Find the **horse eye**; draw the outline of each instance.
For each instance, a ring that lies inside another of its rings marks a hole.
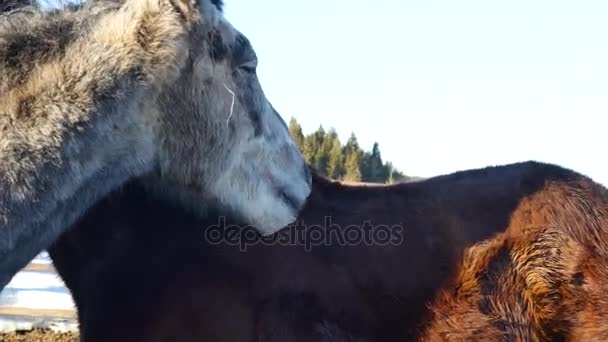
[[[250,73],[254,73],[257,68],[257,57],[248,39],[242,35],[236,37],[236,42],[234,48],[234,58],[236,66],[240,69],[246,72]]]
[[[258,65],[257,59],[253,59],[249,61],[241,64],[239,67],[242,70],[249,73],[255,73],[257,68],[257,63]]]

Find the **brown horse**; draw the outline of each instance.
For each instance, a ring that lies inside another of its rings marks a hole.
[[[312,193],[296,224],[280,232],[272,241],[259,239],[254,230],[222,217],[210,214],[208,220],[201,220],[154,196],[137,180],[102,201],[49,251],[57,269],[72,292],[78,309],[84,341],[362,341],[400,341],[416,339],[422,331],[429,332],[429,320],[440,316],[428,308],[439,289],[452,283],[465,250],[477,243],[512,233],[514,225],[536,231],[539,224],[553,221],[555,234],[563,239],[595,239],[596,247],[601,241],[605,223],[596,218],[595,211],[607,204],[606,190],[584,176],[553,165],[529,162],[460,172],[413,183],[378,187],[348,186],[314,175]],[[581,236],[564,223],[575,221],[586,227],[587,235]],[[497,286],[491,273],[474,274]],[[583,244],[588,253],[600,253]]]

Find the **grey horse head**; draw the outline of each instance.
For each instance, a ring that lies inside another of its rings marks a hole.
[[[189,40],[191,45],[190,56],[177,82],[166,86],[157,99],[155,104],[163,113],[160,131],[164,133],[162,151],[171,154],[160,158],[162,178],[188,204],[196,207],[203,201],[227,207],[247,221],[253,224],[264,234],[271,233],[293,221],[310,193],[310,173],[283,120],[267,99],[256,75],[257,58],[250,41],[224,18],[219,0],[202,0],[198,3],[202,19],[193,27]],[[177,154],[183,162],[179,165],[172,162]]]

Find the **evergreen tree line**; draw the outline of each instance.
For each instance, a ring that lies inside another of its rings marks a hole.
[[[383,162],[378,143],[374,143],[371,152],[362,150],[353,132],[344,146],[333,128],[326,132],[322,125],[313,134],[304,135],[302,128],[295,118],[291,118],[289,125],[289,130],[306,161],[325,175],[337,180],[357,182],[391,183],[406,179],[405,175],[393,167],[390,162]]]

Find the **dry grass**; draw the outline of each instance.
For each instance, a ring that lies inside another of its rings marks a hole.
[[[31,263],[21,270],[22,271],[42,272],[51,273],[57,273],[51,264],[50,264]]]
[[[7,342],[75,342],[79,342],[79,337],[78,333],[72,332],[68,332],[62,333],[58,332],[54,332],[48,329],[35,329],[28,331],[19,331],[7,333],[0,333],[0,341]]]

